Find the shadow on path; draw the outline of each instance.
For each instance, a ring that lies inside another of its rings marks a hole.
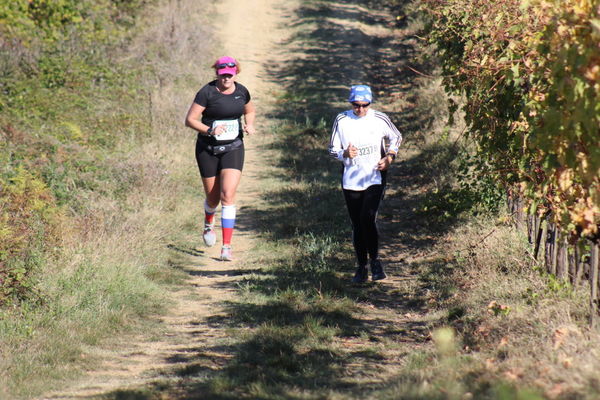
[[[284,46],[293,54],[303,55],[275,68],[268,65],[273,81],[282,83],[282,94],[269,117],[280,128],[270,151],[283,156],[275,160],[275,172],[258,179],[275,178],[287,184],[264,194],[262,204],[245,207],[238,219],[240,229],[253,231],[266,240],[300,244],[314,239],[315,246],[339,246],[338,251],[320,252],[318,248],[305,256],[279,262],[273,269],[252,271],[235,284],[246,292],[265,300],[261,302],[229,301],[224,314],[210,317],[207,324],[236,332],[236,340],[222,341],[209,348],[189,347],[186,357],[173,359],[175,384],[160,384],[147,390],[119,391],[105,397],[115,399],[151,399],[158,392],[168,392],[173,399],[303,398],[302,393],[322,394],[332,392],[344,393],[345,398],[362,398],[375,390],[382,390],[402,378],[391,373],[383,380],[374,373],[387,358],[376,346],[383,340],[420,346],[428,341],[432,321],[406,318],[405,314],[424,315],[428,310],[426,293],[430,283],[423,269],[444,273],[445,263],[423,260],[445,228],[432,226],[412,212],[424,195],[419,188],[430,184],[436,172],[433,164],[423,171],[427,155],[416,154],[393,167],[390,184],[396,189],[388,196],[380,219],[385,238],[381,248],[388,261],[389,279],[376,284],[350,285],[346,279],[353,267],[353,256],[349,241],[351,233],[339,185],[340,166],[329,160],[327,152],[330,125],[336,114],[344,109],[349,85],[359,83],[370,84],[382,104],[400,96],[408,106],[388,114],[410,142],[428,128],[435,117],[412,105],[419,103],[417,75],[406,66],[414,65],[417,53],[415,36],[409,30],[404,8],[409,2],[395,1],[396,8],[379,11],[382,2],[350,0],[338,2],[321,0],[300,6],[290,24],[297,33]],[[306,345],[307,341],[326,342],[330,338],[348,345]],[[206,277],[235,271],[201,271]],[[406,30],[407,35],[390,35],[390,29]],[[172,248],[193,257],[196,251]],[[445,159],[433,156],[439,164]],[[360,314],[369,308],[369,315]]]

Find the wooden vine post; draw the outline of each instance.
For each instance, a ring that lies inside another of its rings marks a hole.
[[[598,271],[599,265],[600,247],[598,243],[593,243],[591,251],[590,270],[590,285],[591,289],[590,298],[591,308],[590,325],[595,328],[597,324],[598,314]]]
[[[591,243],[589,238],[597,238],[600,220],[597,204],[597,192],[600,181],[595,172],[600,164],[600,153],[588,150],[598,147],[600,89],[597,72],[600,11],[595,5],[583,12],[582,4],[597,4],[578,0],[547,1],[542,8],[535,2],[504,0],[493,2],[461,0],[452,1],[422,0],[420,8],[427,15],[428,39],[445,54],[440,59],[444,86],[447,91],[463,97],[460,107],[466,117],[468,139],[476,144],[478,157],[484,162],[472,167],[484,176],[488,176],[507,191],[507,205],[514,225],[527,233],[529,243],[533,245],[533,257],[546,271],[559,279],[575,283],[590,281],[592,310],[594,324],[600,307],[599,292],[598,243]],[[574,74],[579,74],[577,85],[570,84]],[[523,215],[525,206],[534,216]],[[564,43],[569,43],[569,51],[565,51]],[[459,105],[453,102],[452,108],[457,109]],[[455,43],[469,43],[463,47]]]

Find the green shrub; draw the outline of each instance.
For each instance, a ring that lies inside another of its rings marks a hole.
[[[41,261],[41,254],[59,240],[60,231],[61,209],[57,207],[54,197],[46,185],[37,177],[19,166],[12,176],[0,179],[0,306],[12,299],[21,299],[30,292],[32,285],[30,278],[34,268],[38,267]]]

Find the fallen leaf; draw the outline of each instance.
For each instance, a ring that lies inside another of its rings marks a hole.
[[[517,380],[521,377],[523,376],[524,371],[522,368],[516,367],[505,372],[504,375],[507,379],[513,381]]]
[[[573,362],[572,358],[568,357],[566,357],[561,360],[562,365],[566,368],[570,368],[572,366]]]
[[[549,398],[553,399],[558,397],[563,393],[564,389],[562,385],[563,384],[556,384],[555,386],[546,392]]]
[[[569,337],[576,336],[581,336],[581,333],[577,327],[571,326],[564,326],[555,330],[553,336],[553,347],[555,351],[562,346],[566,341]]]
[[[518,377],[514,372],[510,371],[507,371],[503,374],[505,378],[511,381],[515,381],[519,378]]]

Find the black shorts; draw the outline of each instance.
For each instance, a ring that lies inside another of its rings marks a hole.
[[[243,143],[238,147],[233,150],[216,155],[214,155],[199,139],[196,143],[196,158],[200,173],[203,178],[215,177],[223,169],[236,169],[242,171],[244,162],[244,158],[245,152]]]

